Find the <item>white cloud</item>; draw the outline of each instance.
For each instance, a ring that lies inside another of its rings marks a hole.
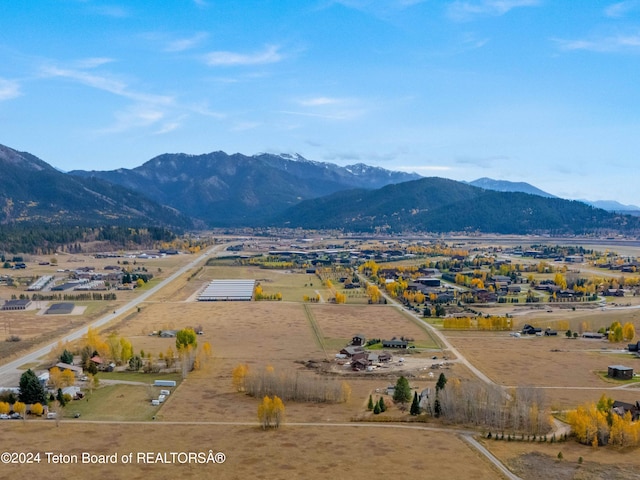
[[[575,40],[554,39],[561,50],[570,51],[581,50],[604,53],[615,52],[640,52],[640,33],[634,33],[636,34],[618,35],[589,40],[580,39]]]
[[[3,101],[15,98],[21,95],[20,89],[20,85],[16,81],[0,78],[0,101]]]
[[[248,54],[226,51],[216,51],[208,53],[204,57],[205,63],[210,66],[243,66],[258,65],[276,63],[281,61],[285,58],[279,51],[279,46],[268,45],[263,51]]]
[[[90,69],[98,67],[115,61],[114,59],[106,57],[89,57],[91,58],[82,59],[75,62],[74,65],[76,68],[83,69]]]
[[[476,2],[466,1],[456,1],[450,4],[447,10],[448,16],[454,20],[461,21],[473,20],[478,17],[489,16],[501,16],[516,8],[538,6],[541,0],[481,0]]]
[[[127,130],[153,126],[165,118],[165,114],[160,110],[150,107],[139,105],[135,105],[125,110],[119,111],[115,113],[115,123],[111,126],[101,130],[98,133],[106,134],[123,132]]]
[[[336,98],[324,97],[314,97],[316,98],[311,98],[299,101],[298,103],[302,106],[306,106],[310,107],[319,106],[332,105],[342,103],[342,100]]]
[[[156,131],[152,134],[157,135],[161,135],[169,133],[181,127],[182,124],[180,120],[183,118],[181,118],[175,121],[164,123],[159,130]]]
[[[206,32],[199,32],[188,38],[178,39],[168,42],[165,48],[165,51],[170,52],[179,52],[187,50],[193,48],[199,44],[209,36]]]
[[[614,18],[619,18],[623,17],[630,12],[640,7],[640,1],[636,0],[629,0],[615,3],[605,8],[604,12],[607,17]]]
[[[88,86],[139,102],[154,104],[168,105],[173,103],[174,99],[170,96],[156,95],[133,91],[122,81],[104,76],[91,74],[80,70],[66,69],[54,66],[46,66],[41,69],[44,77],[56,77],[69,79]]]

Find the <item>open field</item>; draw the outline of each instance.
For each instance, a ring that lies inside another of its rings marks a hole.
[[[622,364],[638,368],[638,359],[626,353],[621,353],[622,344],[611,344],[604,340],[568,339],[563,336],[551,337],[523,336],[519,338],[510,337],[507,332],[447,332],[448,339],[478,368],[499,385],[508,386],[526,385],[530,386],[547,387],[546,394],[550,404],[558,408],[568,408],[587,401],[596,401],[604,392],[618,400],[634,402],[640,394],[640,390],[619,389],[614,392],[606,390],[613,387],[622,386],[622,382],[604,380],[598,373],[607,370],[607,365]]]
[[[514,442],[498,441],[485,439],[482,443],[487,448],[516,474],[524,480],[537,480],[541,478],[547,478],[557,480],[571,480],[575,479],[590,480],[610,479],[615,480],[630,480],[638,478],[638,470],[637,449],[592,448],[570,441],[552,444],[529,442]],[[557,458],[560,451],[563,457],[561,460]],[[582,464],[578,463],[581,456],[583,460]]]
[[[3,473],[14,478],[84,478],[93,477],[141,479],[247,479],[324,479],[339,476],[356,480],[371,478],[372,472],[393,472],[393,476],[406,476],[427,471],[429,478],[471,478],[479,480],[493,480],[498,475],[489,464],[456,435],[440,432],[382,426],[333,427],[329,426],[288,426],[276,431],[263,432],[257,425],[210,425],[198,423],[197,412],[192,412],[192,425],[152,423],[134,424],[82,423],[74,420],[62,421],[57,429],[54,421],[5,422],[3,441],[10,451],[51,452],[82,456],[82,451],[94,454],[118,454],[118,463],[114,465],[78,464],[47,464],[46,459],[38,465],[4,465]],[[206,452],[210,450],[226,454],[226,461],[221,464],[143,464],[136,461],[138,452]],[[133,451],[133,464],[122,464],[119,457]],[[357,460],[352,452],[354,444],[358,446]]]
[[[390,340],[394,337],[398,338],[403,337],[414,339],[415,346],[422,348],[438,348],[437,344],[426,329],[418,325],[392,305],[371,305],[361,306],[339,305],[313,305],[308,306],[327,345],[337,349],[335,353],[349,343],[355,334],[363,334],[368,339],[374,338]]]

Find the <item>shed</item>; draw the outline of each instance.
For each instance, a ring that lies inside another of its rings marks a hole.
[[[366,337],[362,334],[357,334],[353,336],[351,343],[352,346],[360,346],[364,347],[366,342]]]
[[[620,365],[614,365],[608,367],[608,372],[607,377],[625,380],[633,378],[633,368]]]
[[[16,299],[12,300],[8,300],[3,304],[2,310],[24,310],[30,306],[32,300],[26,299]]]
[[[48,315],[51,314],[71,314],[75,307],[74,303],[68,302],[63,303],[57,303],[50,305],[48,309],[44,313]]]

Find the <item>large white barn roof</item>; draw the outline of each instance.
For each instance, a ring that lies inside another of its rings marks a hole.
[[[198,297],[198,301],[247,301],[251,300],[255,286],[256,280],[239,280],[217,279],[212,281]]]

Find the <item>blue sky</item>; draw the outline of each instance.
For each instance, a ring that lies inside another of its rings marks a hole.
[[[309,159],[346,165],[360,163],[467,181],[482,177],[527,182],[564,198],[612,199],[640,206],[640,190],[635,186],[640,142],[640,1],[512,0],[252,0],[234,1],[200,0],[161,1],[33,0],[26,2],[3,2],[0,12],[0,143],[34,154],[61,170],[133,168],[164,152],[203,153],[220,150],[230,153],[298,153]]]

